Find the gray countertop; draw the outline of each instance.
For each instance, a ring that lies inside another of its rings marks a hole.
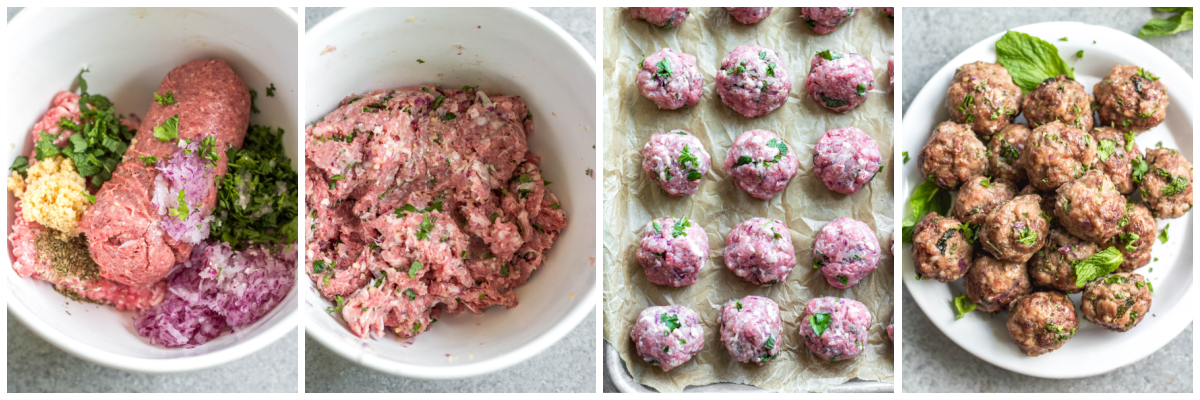
[[[378,372],[358,365],[333,353],[312,338],[305,336],[305,392],[596,392],[596,315],[594,311],[560,341],[527,361],[499,372],[470,379],[437,381],[407,379]],[[596,54],[596,8],[533,8],[560,26],[580,42],[589,54]],[[338,8],[305,8],[305,30],[310,29]]]
[[[1010,372],[978,359],[954,343],[931,323],[905,288],[903,292],[903,372],[902,391],[908,392],[1191,392],[1193,388],[1193,331],[1191,325],[1159,351],[1140,361],[1107,374],[1081,379],[1059,380],[1036,378]],[[905,109],[930,77],[953,57],[982,39],[1012,27],[1046,21],[1073,21],[1106,26],[1135,35],[1142,25],[1153,17],[1166,18],[1168,14],[1153,12],[1150,8],[1036,9],[1001,8],[978,9],[951,9],[903,8],[903,38],[902,72],[904,79],[903,96]],[[1193,31],[1144,40],[1164,52],[1191,74],[1193,66]]]

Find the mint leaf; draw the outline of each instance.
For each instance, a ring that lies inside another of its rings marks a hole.
[[[1008,31],[995,45],[998,63],[1007,68],[1015,83],[1028,93],[1035,90],[1039,83],[1046,79],[1062,75],[1074,79],[1073,71],[1059,55],[1058,49],[1052,44],[1041,39],[1027,34],[1013,31]]]
[[[1072,263],[1072,267],[1076,275],[1076,287],[1082,287],[1087,283],[1108,275],[1117,269],[1124,260],[1120,252],[1116,247],[1111,246],[1106,249],[1091,256],[1084,260]]]
[[[968,313],[975,310],[976,304],[972,303],[966,295],[961,295],[954,298],[953,303],[955,308],[957,312],[957,316],[955,318],[956,321],[962,319]]]
[[[1190,9],[1184,11],[1165,20],[1156,18],[1152,19],[1141,28],[1138,33],[1138,37],[1153,37],[1170,35],[1190,30],[1193,28],[1193,13]]]
[[[911,243],[913,228],[917,222],[927,214],[931,212],[935,213],[939,215],[944,215],[950,208],[952,200],[950,193],[940,188],[931,180],[927,179],[918,186],[910,197],[908,202],[911,212],[903,221],[902,226],[902,239],[903,243]]]

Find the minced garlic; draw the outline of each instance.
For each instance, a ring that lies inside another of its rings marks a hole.
[[[9,178],[8,187],[21,200],[24,217],[69,236],[74,236],[77,225],[90,201],[85,195],[86,191],[85,179],[78,173],[72,160],[59,156],[55,156],[38,162],[27,169],[27,176],[22,180],[18,174]]]

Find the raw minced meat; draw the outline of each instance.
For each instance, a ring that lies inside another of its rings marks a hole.
[[[838,29],[854,15],[859,7],[801,7],[801,17],[810,28],[815,32],[819,34],[828,34]]]
[[[753,24],[761,21],[769,16],[773,8],[771,7],[724,7],[734,19],[743,24]]]
[[[734,360],[745,363],[751,362],[762,365],[776,358],[782,349],[781,321],[779,305],[767,297],[747,296],[741,299],[730,300],[723,305],[720,312],[720,339]]]
[[[823,226],[814,239],[813,249],[814,267],[819,268],[829,284],[837,289],[846,289],[852,287],[877,268],[881,252],[878,240],[870,227],[866,224],[848,217],[841,217]]]
[[[656,219],[647,224],[643,230],[640,245],[636,253],[637,259],[644,269],[648,280],[653,284],[678,287],[695,284],[701,270],[708,259],[710,249],[704,229],[696,222],[685,218],[672,217]]]
[[[786,188],[789,181],[799,172],[799,162],[793,150],[777,135],[769,131],[758,129],[754,129],[740,134],[728,152],[724,164],[725,170],[738,188],[757,198],[767,200]]]
[[[788,229],[781,221],[762,218],[752,218],[736,225],[727,236],[724,258],[727,267],[736,275],[752,283],[759,285],[770,285],[785,281],[788,275],[796,264],[795,252]]]
[[[639,355],[648,363],[660,366],[664,371],[668,371],[688,361],[695,355],[701,351],[704,345],[704,328],[698,314],[689,308],[681,305],[654,306],[644,309],[639,315],[631,333],[631,338]]]
[[[682,107],[689,107],[696,104],[701,98],[704,83],[703,76],[696,64],[697,58],[693,55],[675,51],[669,48],[664,48],[645,57],[638,63],[639,68],[636,79],[637,86],[642,95],[654,102],[660,108],[673,110]]]
[[[690,14],[690,7],[629,7],[631,17],[635,19],[643,19],[655,26],[665,29],[677,26],[683,23]]]
[[[668,196],[678,197],[693,194],[698,188],[704,175],[710,171],[711,159],[700,140],[686,131],[677,129],[666,133],[654,133],[642,149],[642,169]]]
[[[867,343],[871,321],[871,314],[864,304],[852,299],[832,297],[820,297],[809,300],[806,304],[805,311],[800,320],[799,332],[807,347],[815,356],[828,361],[836,361],[853,359],[863,351]]]
[[[818,177],[830,190],[847,195],[854,194],[871,180],[877,173],[881,172],[881,155],[877,143],[860,129],[853,127],[830,129],[819,140],[814,148],[814,167]]]
[[[752,118],[767,114],[786,103],[792,84],[785,61],[772,49],[755,45],[743,45],[737,47],[722,59],[721,65],[715,76],[716,92],[724,104],[745,117]]]
[[[870,91],[874,89],[874,73],[872,65],[865,57],[855,53],[842,53],[835,50],[824,50],[815,54],[811,60],[809,73],[805,81],[805,87],[811,99],[829,110],[840,112],[845,112],[862,104],[868,99]]]

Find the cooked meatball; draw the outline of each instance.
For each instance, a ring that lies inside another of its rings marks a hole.
[[[819,268],[829,284],[837,289],[846,289],[855,285],[868,274],[876,269],[880,258],[880,250],[878,240],[870,227],[866,224],[848,217],[841,217],[823,226],[814,239],[813,249],[814,267]]]
[[[677,26],[683,23],[690,13],[690,7],[629,7],[633,19],[644,19],[652,25],[665,29]]]
[[[1089,283],[1082,296],[1081,309],[1085,319],[1106,329],[1118,332],[1125,332],[1133,328],[1147,315],[1152,303],[1152,286],[1142,275],[1133,273],[1119,273]]]
[[[894,19],[894,7],[881,7],[881,12],[889,21],[893,21]]]
[[[769,16],[773,8],[771,7],[724,7],[734,19],[743,24],[753,24],[763,20]]]
[[[715,76],[716,90],[723,104],[749,119],[769,113],[785,103],[791,88],[791,80],[784,59],[777,55],[773,49],[755,45],[745,45],[737,47],[724,58],[720,69]]]
[[[1122,129],[1131,129],[1140,133],[1163,123],[1170,99],[1164,85],[1156,75],[1132,65],[1118,65],[1102,80],[1094,86],[1093,92],[1099,105],[1098,113],[1101,125],[1110,126]]]
[[[814,166],[817,176],[830,190],[847,195],[854,194],[870,181],[878,173],[882,171],[880,150],[876,142],[860,129],[853,127],[830,129],[819,140],[814,148]]]
[[[871,320],[870,312],[863,303],[851,299],[832,297],[819,297],[808,301],[805,308],[805,314],[801,317],[799,332],[804,339],[806,347],[816,356],[827,361],[852,360],[866,348]]]
[[[664,371],[668,371],[686,362],[702,350],[704,343],[704,330],[697,313],[687,307],[679,305],[655,306],[646,308],[640,313],[631,333],[631,337],[637,351],[649,364],[660,366]]]
[[[730,300],[723,305],[720,314],[720,339],[734,360],[745,363],[750,362],[762,365],[776,358],[782,349],[781,321],[779,306],[767,297],[747,296],[741,299]]]
[[[1174,149],[1160,148],[1147,150],[1145,158],[1150,167],[1142,179],[1140,193],[1142,198],[1158,218],[1169,219],[1182,217],[1186,212],[1190,211],[1193,205],[1192,180],[1192,165],[1184,156]]]
[[[827,109],[838,112],[844,112],[854,108],[868,100],[870,90],[874,89],[874,71],[869,61],[861,55],[854,53],[842,53],[835,50],[825,50],[815,54],[811,60],[809,73],[805,82],[805,87],[810,98]]]
[[[937,126],[918,155],[918,168],[923,177],[932,178],[936,185],[946,190],[957,190],[960,185],[974,176],[984,175],[988,166],[986,155],[987,150],[968,125],[946,121]]]
[[[951,216],[960,221],[978,227],[982,225],[987,215],[991,210],[1005,201],[1010,200],[1014,197],[1015,189],[1007,183],[982,176],[975,176],[961,187],[954,201]]]
[[[1025,97],[1022,110],[1030,126],[1034,128],[1051,122],[1058,121],[1086,132],[1091,130],[1093,126],[1093,113],[1091,108],[1092,98],[1086,91],[1083,85],[1065,75],[1059,75],[1056,77],[1047,79],[1040,83],[1036,89]]]
[[[1057,190],[1054,211],[1054,216],[1067,231],[1078,237],[1091,242],[1103,242],[1120,231],[1119,223],[1125,213],[1127,200],[1116,190],[1113,184],[1103,172],[1093,169],[1082,176],[1061,186]]]
[[[1024,263],[1016,262],[1002,261],[985,254],[981,254],[975,258],[970,269],[964,277],[964,285],[968,298],[985,312],[996,312],[1008,309],[1009,305],[1018,298],[1031,292],[1032,286]]]
[[[752,218],[736,225],[727,236],[724,257],[726,265],[734,274],[752,283],[759,285],[770,285],[785,281],[788,275],[796,264],[795,252],[788,229],[781,221],[762,218]]]
[[[923,217],[913,228],[912,238],[914,265],[919,277],[923,279],[931,278],[943,282],[951,282],[963,276],[969,268],[974,250],[959,227],[962,223],[954,218],[938,216],[935,212],[931,212]]]
[[[1068,293],[1076,293],[1083,290],[1083,286],[1077,286],[1077,278],[1073,264],[1086,259],[1095,254],[1099,250],[1095,244],[1076,237],[1059,228],[1049,230],[1048,238],[1045,246],[1041,249],[1030,259],[1028,267],[1030,278],[1035,285]]]
[[[1123,261],[1119,268],[1119,272],[1129,272],[1146,265],[1151,261],[1151,252],[1157,232],[1157,221],[1146,206],[1140,203],[1131,202],[1127,203],[1125,215],[1121,220],[1122,230],[1104,245],[1115,247],[1122,253]]]
[[[1019,163],[1020,157],[1025,150],[1026,139],[1033,133],[1026,125],[1014,123],[1008,125],[991,137],[987,144],[988,166],[987,174],[999,180],[1004,180],[1019,186],[1027,183],[1027,176],[1024,166]]]
[[[1063,184],[1082,176],[1094,162],[1096,154],[1096,144],[1091,136],[1082,130],[1065,125],[1060,122],[1053,122],[1034,128],[1026,144],[1026,151],[1022,154],[1018,162],[1024,165],[1031,185],[1041,191],[1053,191]]]
[[[675,51],[669,48],[664,48],[646,57],[640,62],[636,82],[638,88],[642,95],[654,102],[659,108],[673,110],[682,107],[689,107],[695,104],[700,100],[703,90],[703,76],[696,64],[696,57],[692,55]]]
[[[1015,195],[1018,196],[1029,195],[1034,194],[1039,196],[1040,198],[1039,206],[1043,213],[1050,223],[1050,227],[1059,226],[1058,220],[1053,218],[1056,198],[1056,192],[1045,192],[1039,191],[1031,185],[1026,185]]]
[[[755,129],[741,133],[729,150],[724,164],[725,170],[731,177],[736,187],[757,198],[766,200],[785,189],[789,181],[798,173],[799,163],[795,154],[783,140],[773,133],[765,130]]]
[[[710,249],[705,231],[699,224],[684,218],[672,217],[653,220],[644,227],[639,248],[636,253],[636,257],[644,269],[648,280],[653,284],[679,287],[694,284],[708,257]]]
[[[986,218],[979,234],[979,241],[982,247],[998,259],[1006,261],[1025,262],[1045,245],[1049,224],[1044,216],[1040,205],[1042,196],[1034,195],[1022,195],[1004,203],[994,209]]]
[[[969,124],[972,131],[985,137],[989,137],[1009,124],[1020,111],[1022,100],[1022,90],[1014,84],[1006,68],[1000,65],[979,61],[964,65],[958,69],[947,92],[945,103],[954,122]]]
[[[693,194],[698,187],[704,174],[710,170],[710,158],[699,139],[684,130],[674,130],[668,133],[654,133],[643,149],[642,154],[643,158],[642,167],[646,174],[660,186],[668,196],[678,197]]]
[[[1134,133],[1130,132],[1124,133],[1116,129],[1101,126],[1096,128],[1090,133],[1097,142],[1097,157],[1093,167],[1107,175],[1118,191],[1123,194],[1132,193],[1135,188],[1135,184],[1132,179],[1134,161],[1142,155],[1134,140]]]
[[[851,18],[856,12],[859,7],[800,7],[801,17],[810,28],[815,32],[819,34],[827,34],[836,30]]]
[[[1078,319],[1073,303],[1067,295],[1056,291],[1039,292],[1020,298],[1012,304],[1006,325],[1010,336],[1019,348],[1021,352],[1028,356],[1038,356],[1058,349],[1075,335],[1078,327]]]

